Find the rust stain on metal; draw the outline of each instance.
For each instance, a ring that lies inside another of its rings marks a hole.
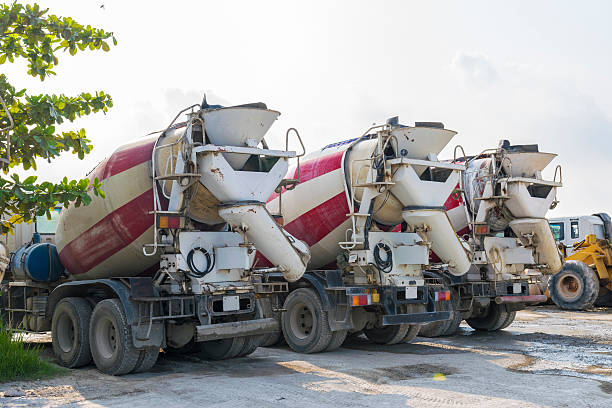
[[[250,208],[246,211],[248,212],[257,213],[257,211],[255,209],[251,208]]]
[[[220,177],[221,180],[224,180],[224,176],[220,169],[218,168],[211,168],[210,170],[211,172],[219,177]]]

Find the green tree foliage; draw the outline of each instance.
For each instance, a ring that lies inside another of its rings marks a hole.
[[[36,170],[36,160],[53,160],[63,152],[71,152],[81,159],[93,149],[84,129],[64,131],[55,130],[57,125],[97,112],[105,112],[113,105],[111,96],[101,91],[93,93],[84,92],[75,96],[42,94],[33,96],[24,89],[19,89],[12,85],[4,74],[0,74],[0,94],[14,122],[12,129],[0,133],[0,159],[6,159],[10,151],[10,161],[1,163],[0,184],[0,216],[3,221],[0,225],[1,232],[5,233],[16,223],[27,221],[46,213],[58,203],[67,206],[69,202],[74,202],[76,206],[90,204],[91,194],[103,196],[100,183],[96,178],[91,184],[88,179],[70,180],[66,177],[60,183],[38,182],[34,175],[21,180],[15,172],[16,167]],[[69,17],[59,17],[48,13],[48,9],[42,9],[37,5],[24,5],[14,2],[10,4],[0,4],[0,65],[22,59],[27,61],[28,74],[42,81],[55,74],[53,70],[58,63],[58,52],[67,52],[71,55],[88,50],[110,51],[109,41],[116,45],[113,33],[89,26],[83,26]],[[9,116],[0,105],[0,129],[7,129],[11,125]],[[7,148],[7,132],[10,142]]]

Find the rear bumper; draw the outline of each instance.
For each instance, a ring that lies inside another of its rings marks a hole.
[[[538,303],[545,302],[547,299],[546,295],[526,295],[522,296],[499,296],[495,298],[495,302],[498,304],[520,303],[527,304],[534,304]]]
[[[434,296],[436,289],[443,289],[439,285],[427,284],[424,286],[417,286],[416,298],[406,299],[405,294],[405,288],[390,286],[381,287],[382,294],[381,300],[384,310],[382,321],[383,326],[405,324],[424,324],[439,321],[445,321],[450,319],[450,304],[446,311],[439,311],[436,304],[449,302],[450,301],[438,302],[434,301]],[[404,307],[410,308],[413,305],[419,305],[420,311],[412,313],[405,313]]]
[[[195,341],[198,342],[238,337],[259,335],[276,332],[280,330],[279,324],[277,320],[272,318],[265,318],[246,321],[224,323],[196,326],[196,336]]]

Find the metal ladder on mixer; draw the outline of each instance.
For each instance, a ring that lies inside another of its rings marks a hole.
[[[175,141],[165,145],[158,146],[159,138],[155,144],[152,155],[151,175],[153,183],[153,209],[151,213],[154,217],[154,239],[152,244],[144,244],[143,253],[148,256],[155,255],[159,247],[173,247],[174,244],[159,241],[159,216],[184,216],[184,210],[181,204],[182,194],[199,180],[201,175],[197,170],[197,163],[191,160],[191,149],[195,146],[192,140],[193,125],[198,121],[203,132],[205,128],[204,120],[199,115],[200,110],[192,110],[200,105],[192,105],[178,113],[171,123],[162,134],[170,130],[179,116],[189,110],[193,111],[188,114],[190,118],[186,125],[186,129],[182,136]],[[293,130],[303,151],[297,156],[297,179],[282,179],[279,188],[293,189],[299,182],[299,158],[305,155],[305,148],[298,131],[294,128],[289,128],[286,134],[286,147],[285,151],[289,151],[289,136]],[[166,174],[156,175],[156,161],[157,153],[162,149],[171,149],[165,168]],[[160,187],[161,193],[170,203],[168,210],[162,210],[158,188]],[[166,181],[171,181],[173,185],[170,196],[165,194],[165,185]],[[189,164],[192,168],[192,172],[185,172],[186,162],[183,157],[188,157]],[[180,146],[183,151],[174,152],[175,147]],[[152,248],[151,252],[147,252],[147,248]],[[170,168],[174,168],[173,172],[169,173]],[[266,150],[268,145],[263,145]]]
[[[281,180],[275,191],[278,195],[279,200],[278,205],[278,211],[276,214],[272,214],[272,216],[282,219],[282,195],[283,191],[292,190],[300,183],[300,158],[304,156],[306,152],[305,147],[297,129],[293,128],[289,128],[286,133],[285,144],[285,151],[289,151],[289,136],[292,131],[294,132],[300,144],[302,151],[300,154],[295,156],[297,160],[296,165],[296,169],[294,178],[290,178]]]
[[[358,246],[365,244],[366,227],[372,215],[370,212],[370,206],[378,196],[386,191],[391,186],[395,184],[393,181],[375,181],[378,177],[378,170],[382,167],[385,174],[387,166],[384,151],[389,143],[394,137],[388,131],[388,124],[371,127],[367,130],[347,148],[345,155],[350,151],[352,147],[365,138],[374,129],[381,129],[377,133],[378,144],[374,155],[369,158],[353,161],[349,169],[348,186],[346,182],[347,176],[344,177],[345,185],[345,191],[349,212],[347,215],[351,221],[351,227],[345,233],[345,241],[339,243],[340,248],[347,250],[351,250]],[[355,199],[356,189],[364,189],[358,211],[355,210]],[[367,172],[366,180],[363,182],[359,182],[359,177],[365,168]],[[355,173],[354,169],[356,164],[360,165]],[[351,236],[349,241],[349,232]],[[362,236],[364,239],[360,240]]]
[[[199,110],[195,112],[193,108],[200,107],[197,103],[180,111],[168,126],[161,134],[163,136],[171,129],[180,115],[189,110],[192,110],[189,114],[190,118],[186,125],[186,129],[182,136],[175,141],[165,145],[158,145],[161,135],[156,141],[152,152],[151,169],[151,175],[153,187],[153,211],[150,212],[154,218],[153,244],[143,244],[143,253],[147,256],[152,256],[156,254],[159,247],[173,247],[174,243],[162,242],[159,241],[159,232],[160,228],[159,223],[160,216],[176,216],[180,217],[184,215],[182,209],[173,209],[163,210],[161,205],[158,187],[161,189],[161,194],[170,201],[175,190],[173,187],[171,196],[166,195],[165,190],[165,184],[168,180],[173,183],[176,182],[181,190],[180,195],[192,186],[200,178],[200,174],[196,171],[190,172],[184,172],[185,163],[182,159],[183,152],[179,151],[174,154],[174,148],[180,145],[185,150],[185,146],[182,143],[186,141],[189,145],[187,149],[189,154],[191,149],[192,141],[191,135],[194,121],[200,121],[203,130],[204,126],[203,120],[199,116]],[[160,175],[156,175],[156,170],[157,166],[156,159],[159,152],[163,149],[170,149],[165,168],[165,174]],[[174,168],[174,172],[169,173],[171,168]],[[149,248],[153,248],[151,252],[146,251]],[[184,185],[183,181],[188,181]],[[196,166],[195,162],[191,165]]]

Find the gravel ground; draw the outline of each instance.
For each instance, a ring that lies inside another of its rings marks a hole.
[[[48,380],[0,384],[0,407],[41,407],[45,406],[128,407],[133,408],[207,406],[219,407],[254,406],[318,407],[323,406],[438,407],[611,407],[612,401],[612,310],[601,309],[587,312],[567,312],[546,306],[518,312],[516,321],[506,330],[495,333],[478,333],[463,325],[457,336],[438,339],[417,338],[411,345],[376,346],[359,337],[350,339],[339,351],[313,355],[296,354],[286,347],[259,349],[249,357],[219,362],[204,361],[192,356],[161,356],[152,372],[116,377],[101,374],[92,366],[72,371],[70,375]],[[51,356],[50,346],[46,345],[45,354]]]

